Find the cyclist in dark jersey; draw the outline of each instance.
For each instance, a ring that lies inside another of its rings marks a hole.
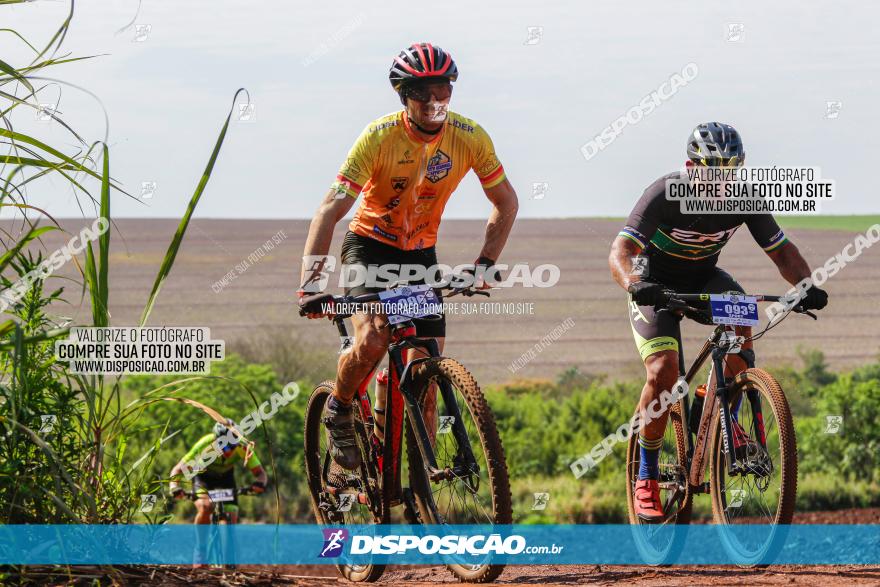
[[[720,250],[743,224],[775,264],[783,278],[793,285],[810,276],[810,268],[794,244],[789,241],[771,214],[683,214],[680,210],[680,202],[666,199],[667,181],[689,181],[681,173],[675,173],[660,178],[648,187],[635,206],[612,246],[609,262],[613,278],[629,295],[628,301],[630,322],[639,352],[645,365],[647,378],[638,406],[645,424],[639,433],[640,469],[635,491],[636,515],[648,522],[663,520],[659,486],[659,454],[666,423],[666,414],[650,423],[645,409],[665,391],[672,389],[679,375],[680,361],[680,316],[665,309],[656,310],[658,295],[664,288],[685,293],[717,293],[745,291],[733,277],[717,266]],[[729,167],[743,165],[744,151],[739,134],[731,125],[712,122],[696,126],[688,141],[686,166]],[[821,309],[827,304],[827,293],[814,286],[807,290],[803,303],[806,308]],[[725,377],[732,377],[747,367],[739,356],[731,355],[727,359]],[[752,441],[734,420],[734,449]],[[647,269],[638,276],[633,273],[634,257],[647,257]],[[751,337],[751,328],[735,327],[736,335]],[[749,340],[741,348],[751,353],[752,344]]]

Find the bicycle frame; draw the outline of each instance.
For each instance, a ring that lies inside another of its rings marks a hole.
[[[412,386],[414,366],[440,356],[437,340],[416,338],[415,325],[410,321],[391,325],[392,335],[388,350],[389,374],[386,404],[385,440],[382,444],[375,435],[369,434],[371,455],[375,460],[381,473],[381,483],[383,506],[391,507],[402,504],[403,493],[401,469],[402,443],[405,411],[425,467],[425,471],[431,482],[453,477],[453,471],[439,469],[426,424]],[[465,467],[472,472],[478,472],[480,467],[476,463],[452,388],[445,380],[438,385],[448,416],[452,416],[452,432],[463,455]],[[375,425],[369,391],[369,385],[375,373],[375,367],[359,384],[356,396],[362,421],[370,432]],[[421,349],[428,355],[405,362],[404,353],[408,348]],[[340,336],[347,337],[348,333],[343,319],[335,319]],[[433,500],[432,495],[425,495],[425,499]]]
[[[688,459],[688,481],[691,488],[700,492],[707,491],[702,481],[705,460],[709,444],[709,430],[713,416],[720,402],[722,443],[724,451],[728,458],[728,475],[736,475],[739,471],[739,464],[732,451],[733,439],[732,417],[730,406],[729,386],[724,376],[724,357],[728,354],[734,354],[742,358],[748,368],[755,367],[754,353],[749,350],[729,353],[731,342],[721,340],[728,328],[719,324],[704,343],[691,367],[685,373],[683,354],[680,363],[680,373],[688,384],[688,388],[705,362],[711,357],[712,365],[710,380],[699,424],[696,431],[690,430],[690,411],[692,407],[689,394],[682,398],[683,412],[683,424],[685,428]],[[756,392],[750,390],[748,399],[756,418],[761,446],[766,448],[766,440],[761,409],[760,400]],[[713,376],[715,385],[711,385]]]

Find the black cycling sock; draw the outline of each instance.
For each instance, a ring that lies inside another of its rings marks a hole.
[[[327,403],[329,407],[338,413],[348,413],[352,408],[352,404],[345,404],[341,402],[332,394]]]

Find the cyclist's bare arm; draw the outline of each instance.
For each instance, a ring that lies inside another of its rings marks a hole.
[[[632,257],[639,255],[643,249],[637,243],[630,239],[622,236],[617,236],[613,242],[608,261],[611,273],[614,280],[625,290],[633,283],[640,280],[639,276],[632,275]]]
[[[811,272],[808,264],[794,244],[789,241],[773,251],[766,253],[777,267],[782,277],[791,284],[795,285],[803,279],[810,276]]]
[[[319,278],[322,265],[316,266],[306,261],[319,257],[326,257],[329,253],[334,227],[345,216],[357,200],[345,194],[340,194],[337,190],[331,189],[326,194],[311,222],[304,250],[300,283],[302,288]],[[309,314],[308,318],[318,318],[320,314]]]
[[[494,207],[487,223],[484,245],[480,253],[480,257],[487,257],[494,260],[498,259],[504,247],[515,220],[518,210],[518,199],[514,189],[509,181],[506,179],[494,187],[484,189],[486,196],[492,203]]]
[[[169,475],[170,480],[169,485],[169,491],[174,492],[179,486],[179,480],[182,475],[183,469],[186,463],[183,459],[172,468],[172,469]]]

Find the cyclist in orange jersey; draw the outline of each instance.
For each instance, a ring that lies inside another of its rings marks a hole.
[[[405,108],[372,121],[358,137],[311,223],[305,248],[300,293],[301,305],[304,294],[317,292],[324,259],[330,250],[333,229],[360,197],[360,203],[342,245],[342,266],[408,265],[426,268],[437,265],[435,246],[444,206],[464,176],[473,169],[492,205],[482,248],[474,264],[478,275],[495,264],[506,242],[518,209],[518,200],[486,132],[474,121],[448,110],[453,84],[459,72],[449,52],[428,43],[419,43],[401,51],[392,64],[388,78]],[[368,312],[351,317],[355,329],[353,351],[340,355],[335,391],[325,407],[324,422],[330,432],[330,452],[336,462],[344,468],[355,469],[362,459],[355,441],[351,403],[357,386],[382,359],[391,338],[384,314]],[[446,317],[437,320],[415,320],[418,336],[436,338],[442,354]],[[345,288],[347,296],[385,289],[375,283],[361,283]],[[317,308],[305,308],[310,319],[325,315]],[[434,401],[431,397],[425,400],[425,413],[432,413]]]

